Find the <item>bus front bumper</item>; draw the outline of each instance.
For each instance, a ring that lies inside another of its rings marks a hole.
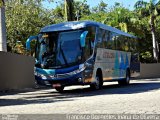
[[[70,76],[64,76],[66,75],[62,76],[64,75],[60,76],[55,76],[55,78],[45,77],[35,75],[35,78],[37,82],[37,84],[42,85],[49,86],[53,86],[57,84],[58,85],[64,86],[75,85],[84,85],[84,77],[83,72]]]

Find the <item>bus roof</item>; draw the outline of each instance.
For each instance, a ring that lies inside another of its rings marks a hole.
[[[104,24],[98,22],[90,21],[73,21],[69,22],[65,22],[57,24],[53,24],[45,27],[41,29],[40,33],[41,32],[51,32],[58,31],[73,30],[83,28],[89,26],[94,26],[99,27],[106,30],[114,32],[118,34],[119,34],[130,37],[136,38],[136,37],[132,35],[127,33],[120,30]]]

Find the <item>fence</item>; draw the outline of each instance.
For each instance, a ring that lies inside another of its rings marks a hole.
[[[0,52],[0,91],[4,90],[13,89],[21,89],[31,87],[35,86],[34,85],[34,58],[26,56],[15,54],[4,52]]]
[[[140,66],[141,70],[139,71],[141,71],[140,74],[140,78],[160,78],[160,63],[154,63],[150,64],[141,64]]]

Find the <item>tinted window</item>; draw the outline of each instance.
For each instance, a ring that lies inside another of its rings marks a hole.
[[[86,37],[86,44],[84,49],[84,53],[85,59],[87,59],[92,55],[95,43],[95,39],[96,27],[88,27],[85,29],[89,32],[88,33]]]

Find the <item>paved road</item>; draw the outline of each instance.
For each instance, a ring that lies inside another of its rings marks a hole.
[[[16,114],[30,114],[30,113],[34,114],[38,113],[39,114],[67,113],[126,113],[130,113],[134,114],[139,113],[145,113],[149,114],[158,113],[160,114],[160,79],[152,79],[148,80],[142,79],[144,80],[133,80],[129,86],[119,86],[116,82],[110,83],[105,83],[105,84],[102,90],[95,91],[91,91],[88,86],[68,87],[63,94],[58,93],[53,89],[45,89],[39,90],[41,89],[31,90],[25,90],[17,92],[4,93],[0,93],[0,113],[5,114],[3,113]]]

